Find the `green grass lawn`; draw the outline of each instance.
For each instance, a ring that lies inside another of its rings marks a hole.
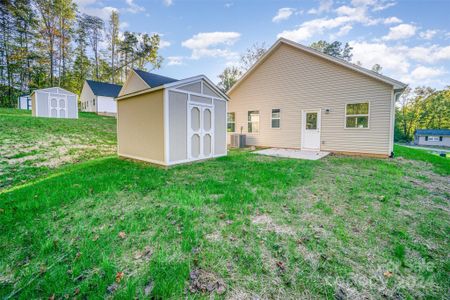
[[[377,159],[331,156],[319,161],[293,160],[259,156],[247,151],[231,151],[228,157],[166,169],[110,157],[97,158],[75,164],[65,164],[23,184],[13,179],[14,184],[0,192],[0,298],[104,298],[236,298],[336,298],[343,299],[378,298],[444,298],[448,296],[450,264],[450,220],[449,216],[450,182],[448,160],[397,146],[398,157],[394,159]],[[87,118],[71,125],[82,127],[92,121]],[[96,124],[107,123],[111,120],[99,118]]]
[[[0,109],[0,190],[19,183],[24,183],[35,177],[45,174],[62,165],[114,154],[116,150],[116,125],[115,118],[107,117],[101,117],[91,113],[80,113],[78,120],[44,118],[31,117],[31,111],[12,109]]]

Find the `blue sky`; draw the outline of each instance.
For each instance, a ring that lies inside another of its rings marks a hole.
[[[378,63],[383,67],[382,73],[414,86],[427,85],[437,88],[442,88],[450,84],[450,23],[448,15],[450,8],[450,1],[388,0],[311,0],[297,1],[229,0],[225,1],[215,0],[101,0],[76,0],[82,12],[93,14],[106,19],[111,10],[115,9],[119,11],[121,20],[121,29],[137,32],[158,33],[162,35],[162,48],[160,52],[165,59],[162,68],[155,72],[179,79],[205,73],[214,83],[218,81],[217,75],[227,66],[235,64],[239,61],[239,54],[255,43],[264,43],[268,46],[272,45],[278,37],[282,36],[306,45],[318,40],[349,42],[353,48],[353,63],[359,61],[365,67],[371,68],[373,64]]]

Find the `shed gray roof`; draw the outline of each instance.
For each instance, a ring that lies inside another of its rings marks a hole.
[[[113,97],[117,97],[122,87],[121,85],[114,84],[101,82],[90,80],[86,80],[87,83],[93,91],[94,95],[98,96]]]
[[[166,84],[178,81],[179,80],[168,77],[163,76],[136,69],[133,70],[152,88],[160,86]]]
[[[433,135],[450,136],[450,129],[419,129],[415,131],[416,136],[417,135]]]

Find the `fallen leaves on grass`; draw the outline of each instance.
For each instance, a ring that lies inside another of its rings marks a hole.
[[[278,261],[276,264],[280,271],[283,272],[285,271],[285,265],[282,261]]]
[[[202,269],[196,269],[190,273],[190,281],[189,290],[193,293],[199,292],[204,293],[211,293],[215,292],[220,295],[226,291],[226,287],[224,281],[216,275],[214,273],[206,271]]]
[[[117,283],[121,283],[120,282],[123,278],[124,277],[124,273],[122,272],[117,272],[115,280]]]
[[[151,257],[152,253],[151,247],[147,246],[141,251],[139,251],[135,254],[134,259],[136,260],[145,259],[149,259]]]
[[[382,274],[387,278],[389,278],[393,276],[393,273],[389,271],[387,271]]]
[[[126,233],[122,231],[120,232],[119,232],[118,236],[120,237],[118,238],[125,239],[126,237]]]

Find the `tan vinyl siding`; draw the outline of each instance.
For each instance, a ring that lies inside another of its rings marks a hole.
[[[118,115],[118,124],[117,128],[118,140],[118,155],[133,158],[153,162],[164,162],[164,136],[163,89],[152,93],[148,93],[117,101]]]
[[[130,71],[129,75],[124,85],[119,93],[118,97],[128,94],[144,90],[150,88],[139,76],[133,71],[134,70]]]
[[[251,145],[294,148],[301,148],[301,109],[321,109],[321,150],[383,154],[389,155],[392,90],[392,86],[329,61],[285,44],[281,44],[276,50],[230,93],[228,112],[236,112],[236,132],[240,132],[241,125],[243,129],[243,133],[247,133],[247,112],[253,110],[258,110],[260,114],[260,133],[247,134],[247,143]],[[370,101],[369,129],[345,129],[345,103],[360,103]],[[281,125],[279,129],[271,129],[271,109],[281,109]],[[330,109],[330,113],[326,114],[324,109]]]
[[[31,96],[31,100],[32,112],[32,116],[36,116],[36,93],[33,93]]]

